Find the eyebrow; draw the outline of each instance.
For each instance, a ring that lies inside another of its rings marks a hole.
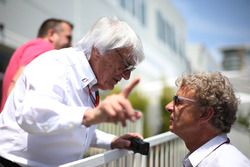
[[[126,58],[125,60],[124,57],[117,48],[116,50],[115,48],[115,50],[125,63],[125,64],[128,68],[130,66],[134,66],[134,65],[129,63]],[[129,56],[128,57],[129,59]]]

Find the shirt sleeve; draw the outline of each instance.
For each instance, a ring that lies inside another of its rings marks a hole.
[[[60,95],[57,94],[61,92],[49,92],[51,93],[40,91],[29,91],[25,96],[25,97],[18,108],[16,114],[16,118],[17,122],[24,130],[34,134],[60,133],[61,131],[65,131],[70,130],[73,128],[80,127],[85,110],[90,107],[83,107],[69,106],[62,103]],[[17,99],[14,101],[18,101]]]
[[[15,88],[14,95],[14,105],[16,110],[15,115],[16,120],[20,127],[24,130],[32,134],[36,134],[45,135],[49,133],[54,134],[72,130],[72,129],[81,127],[82,119],[85,111],[91,107],[83,105],[81,99],[74,99],[67,93],[72,91],[68,87],[70,80],[65,72],[66,71],[64,66],[56,66],[57,68],[54,67],[54,64],[48,64],[44,70],[44,66],[39,67],[39,64],[35,63],[26,68],[20,79],[17,83]],[[75,101],[79,100],[78,105]]]
[[[111,149],[111,144],[112,140],[116,137],[115,135],[104,132],[100,130],[96,129],[91,143],[91,146],[94,147],[102,148],[107,149]]]

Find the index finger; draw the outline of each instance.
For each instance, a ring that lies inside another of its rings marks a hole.
[[[136,85],[140,82],[140,78],[137,78],[135,79],[124,88],[121,93],[125,98],[128,98],[129,95]]]

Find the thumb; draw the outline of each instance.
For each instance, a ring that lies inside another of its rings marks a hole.
[[[137,78],[135,79],[131,82],[122,90],[121,94],[126,98],[128,98],[128,97],[131,92],[140,81],[140,78]]]

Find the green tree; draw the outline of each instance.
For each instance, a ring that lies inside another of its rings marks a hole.
[[[160,103],[161,119],[161,125],[160,132],[158,133],[163,133],[167,131],[169,131],[169,119],[170,115],[168,111],[167,112],[165,108],[166,104],[167,104],[172,101],[172,98],[175,93],[174,89],[170,87],[165,85],[162,90],[162,92],[160,96]]]
[[[238,123],[246,127],[246,128],[250,128],[250,113],[249,111],[248,115],[244,115],[244,116],[240,114],[238,115],[237,120]]]
[[[148,123],[146,122],[147,118],[147,110],[149,103],[149,101],[147,97],[143,95],[143,93],[138,91],[137,89],[136,91],[134,91],[129,95],[129,99],[134,109],[141,111],[143,114],[143,136],[146,137],[144,138],[149,137],[148,127]]]

